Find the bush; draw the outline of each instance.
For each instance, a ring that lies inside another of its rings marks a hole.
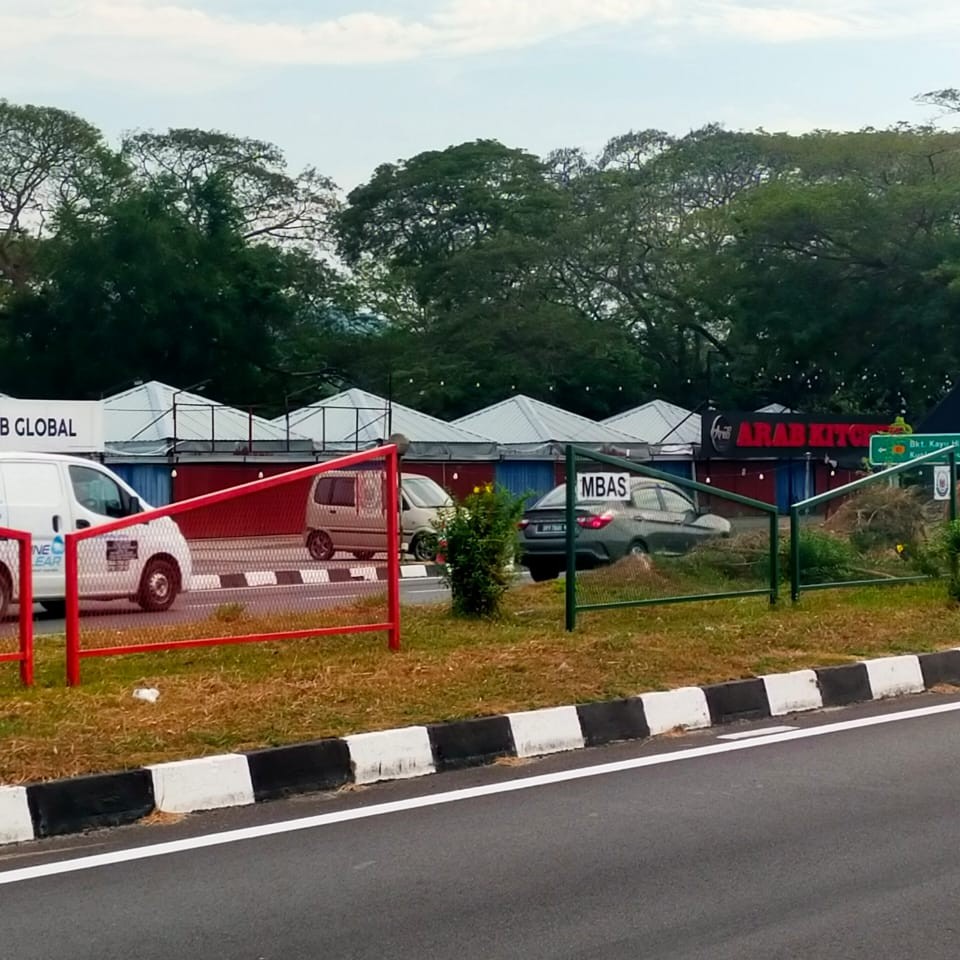
[[[841,581],[849,576],[856,561],[856,555],[849,541],[832,533],[813,530],[807,530],[800,534],[799,560],[802,584],[814,584]],[[792,571],[792,553],[789,539],[782,539],[781,544],[781,569],[788,577]]]
[[[715,538],[706,541],[676,561],[677,568],[698,576],[715,575],[730,581],[768,581],[770,574],[770,537],[767,531],[750,531],[723,538]]]
[[[511,568],[517,559],[518,541],[517,524],[523,514],[525,498],[515,497],[505,489],[489,485],[475,490],[447,516],[438,528],[445,560],[443,578],[451,589],[453,613],[461,616],[494,617],[502,613],[502,600],[512,578]]]
[[[893,487],[879,481],[852,494],[825,523],[825,530],[847,536],[854,547],[863,553],[879,549],[894,549],[899,545],[915,546],[925,540],[929,526],[942,519],[942,505],[930,499],[922,487]]]

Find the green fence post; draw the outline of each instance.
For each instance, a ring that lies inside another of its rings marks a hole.
[[[770,605],[776,605],[779,597],[779,580],[780,576],[779,561],[779,519],[776,511],[770,513],[770,591]]]
[[[796,506],[790,506],[790,552],[791,562],[790,566],[791,592],[792,603],[798,602],[800,597],[800,555],[799,512]]]
[[[576,525],[577,469],[575,451],[573,445],[566,445],[566,498],[565,511],[566,555],[565,608],[566,630],[572,632],[576,629],[577,606],[576,577],[575,533]]]

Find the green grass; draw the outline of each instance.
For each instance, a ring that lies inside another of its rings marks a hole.
[[[955,645],[960,625],[960,607],[947,603],[942,583],[830,591],[806,595],[796,608],[785,601],[773,610],[763,597],[581,614],[577,633],[563,631],[562,597],[554,583],[516,589],[508,595],[506,616],[499,622],[456,621],[443,608],[415,607],[404,609],[402,652],[390,655],[383,635],[357,635],[83,660],[83,686],[69,690],[63,684],[63,638],[38,637],[37,684],[31,691],[18,687],[16,665],[0,664],[0,783],[15,783],[378,729],[614,697],[903,652],[921,652]],[[276,625],[245,617],[214,625],[217,631],[242,633]],[[133,699],[132,692],[138,686],[158,687],[161,697],[155,705]],[[370,614],[362,607],[337,612],[344,623]],[[284,619],[284,628],[305,623],[302,615]],[[211,622],[194,626],[198,634],[212,632]]]

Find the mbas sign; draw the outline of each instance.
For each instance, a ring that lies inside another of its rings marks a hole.
[[[613,473],[592,472],[588,473],[579,473],[577,477],[577,501],[617,500],[626,501],[630,496],[630,475],[626,473]]]

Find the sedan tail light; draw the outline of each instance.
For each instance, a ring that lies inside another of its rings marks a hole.
[[[530,522],[528,519],[522,519],[517,523],[517,527],[520,531],[525,530],[529,526]]]
[[[577,525],[584,529],[595,530],[604,529],[614,518],[614,513],[607,511],[602,514],[582,516],[577,518]]]

